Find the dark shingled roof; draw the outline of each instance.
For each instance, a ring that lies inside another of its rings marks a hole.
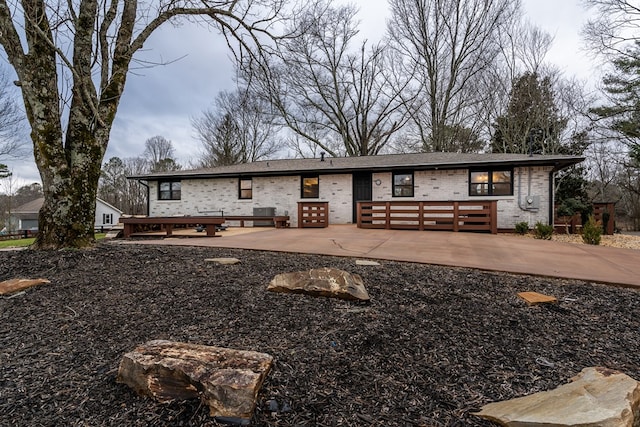
[[[260,176],[272,176],[295,175],[309,173],[317,174],[348,173],[365,170],[375,172],[381,172],[407,169],[414,170],[457,169],[480,167],[547,166],[553,166],[556,171],[583,161],[584,157],[560,155],[492,154],[466,153],[413,153],[411,154],[400,154],[353,157],[325,157],[324,161],[318,158],[306,159],[289,159],[271,160],[205,169],[183,170],[131,176],[128,178],[152,181],[162,179],[216,178],[221,177]]]

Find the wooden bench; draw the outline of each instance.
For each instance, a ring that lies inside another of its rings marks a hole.
[[[225,218],[221,217],[207,216],[179,216],[174,217],[121,217],[120,220],[124,226],[124,237],[128,238],[134,233],[136,225],[160,225],[166,233],[166,236],[172,236],[173,226],[180,225],[201,225],[205,226],[207,236],[216,236],[216,227],[221,225],[225,222]]]
[[[230,215],[223,216],[224,220],[229,221],[239,221],[241,227],[245,227],[244,226],[245,221],[249,221],[254,222],[254,226],[256,221],[268,221],[274,224],[275,228],[284,228],[289,227],[289,216],[252,216],[236,215],[238,216]]]

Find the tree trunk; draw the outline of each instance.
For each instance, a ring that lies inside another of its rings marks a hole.
[[[217,24],[231,45],[230,38],[239,42],[241,50],[261,50],[258,40],[270,35],[270,22],[280,18],[279,12],[284,9],[281,1],[262,0],[199,2],[168,1],[161,7],[133,0],[100,2],[96,0],[68,1],[29,0],[15,1],[0,0],[0,45],[18,77],[16,83],[21,89],[27,118],[30,124],[35,159],[41,176],[45,201],[39,216],[39,233],[33,247],[40,249],[87,246],[93,242],[96,196],[101,167],[110,132],[125,85],[133,55],[142,48],[152,33],[162,25],[177,18],[210,19]],[[264,15],[255,15],[254,10],[264,10]],[[71,90],[71,104],[68,98],[67,88]]]
[[[67,159],[67,164],[61,167],[48,166],[36,158],[43,182],[44,202],[39,214],[39,230],[37,238],[33,246],[38,249],[56,249],[64,247],[72,247],[79,248],[89,246],[95,241],[94,234],[97,185],[99,179],[104,152],[103,145],[93,136],[85,133],[85,140],[78,143],[68,144],[75,148],[66,151]]]

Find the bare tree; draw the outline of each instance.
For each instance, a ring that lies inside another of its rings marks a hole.
[[[234,92],[221,92],[217,95],[213,109],[205,110],[201,116],[192,120],[192,125],[203,148],[200,158],[196,166],[205,168],[232,164],[252,162],[267,158],[278,151],[277,136],[280,127],[275,122],[275,117],[270,111],[270,105],[255,94],[245,89],[239,89]]]
[[[485,118],[478,114],[479,105],[484,102],[485,93],[481,76],[491,69],[500,51],[499,32],[518,18],[519,0],[488,0],[484,1],[466,0],[390,0],[392,16],[387,28],[396,49],[404,55],[411,74],[416,70],[415,86],[420,89],[421,103],[411,110],[412,120],[418,131],[425,151],[456,151],[460,148],[452,145],[455,139],[450,129],[465,129],[474,133],[478,132]]]
[[[327,2],[319,2],[295,23],[296,28],[303,28],[304,32],[295,37],[282,40],[274,57],[262,67],[250,67],[246,79],[258,87],[257,92],[266,94],[286,126],[296,134],[294,141],[306,141],[333,156],[349,156],[374,155],[380,152],[390,139],[408,120],[402,105],[410,101],[402,98],[402,90],[406,84],[398,81],[394,72],[394,64],[386,45],[380,44],[367,48],[366,41],[353,50],[358,32],[354,20],[357,10],[352,6],[330,7]],[[299,155],[305,151],[298,146]]]
[[[494,62],[488,70],[478,75],[478,82],[474,83],[479,87],[482,100],[474,109],[480,121],[480,128],[478,132],[487,140],[493,139],[495,132],[494,126],[497,117],[504,114],[508,105],[513,83],[519,77],[527,73],[546,77],[557,73],[544,61],[553,41],[552,37],[537,27],[521,19],[514,19],[505,23],[497,34],[498,52]]]
[[[122,204],[120,208],[123,212],[133,215],[148,214],[148,187],[144,185],[140,182],[135,180],[127,179],[124,188],[123,193]],[[139,157],[123,158],[124,170],[124,176],[141,175],[148,172],[146,163],[143,158]]]
[[[146,214],[146,190],[140,182],[127,179],[127,176],[144,174],[150,172],[148,160],[142,157],[127,158],[121,159],[117,157],[113,157],[103,165],[98,191],[99,197],[121,210],[127,214]]]
[[[591,144],[586,153],[588,166],[591,198],[598,201],[616,201],[621,198],[618,183],[623,175],[624,163],[627,159],[626,148],[623,144],[608,140],[606,141],[598,141]]]
[[[26,151],[22,139],[25,135],[24,130],[25,117],[18,107],[18,105],[10,90],[10,85],[8,73],[4,68],[0,66],[0,159],[12,157],[19,157],[25,154]]]
[[[126,84],[128,73],[135,55],[156,30],[165,23],[188,20],[206,23],[223,34],[229,46],[239,53],[250,52],[261,54],[260,45],[266,41],[286,0],[159,0],[151,2],[140,2],[133,0],[87,0],[79,1],[31,0],[0,0],[0,43],[17,75],[31,131],[35,158],[43,183],[45,201],[39,217],[40,232],[34,246],[38,248],[80,247],[94,242],[95,199],[102,161],[109,139],[109,134]],[[60,89],[69,87],[69,98]]]
[[[122,210],[122,190],[124,189],[127,180],[124,171],[124,162],[118,157],[112,157],[103,165],[98,188],[98,197],[115,207]]]
[[[145,140],[145,149],[143,156],[149,163],[149,170],[152,172],[157,172],[177,170],[181,169],[181,165],[178,164],[175,158],[175,150],[173,146],[173,143],[162,136],[155,136]]]
[[[588,46],[593,52],[606,58],[625,56],[629,54],[627,47],[639,38],[640,30],[640,7],[636,0],[582,0],[583,4],[594,11],[595,17],[586,24],[583,29],[583,35]]]

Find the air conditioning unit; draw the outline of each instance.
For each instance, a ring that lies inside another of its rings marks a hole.
[[[257,208],[257,207],[253,209],[253,216],[275,216],[276,212],[276,207],[263,207]],[[274,226],[273,221],[254,221],[253,224],[254,227],[259,227]]]

